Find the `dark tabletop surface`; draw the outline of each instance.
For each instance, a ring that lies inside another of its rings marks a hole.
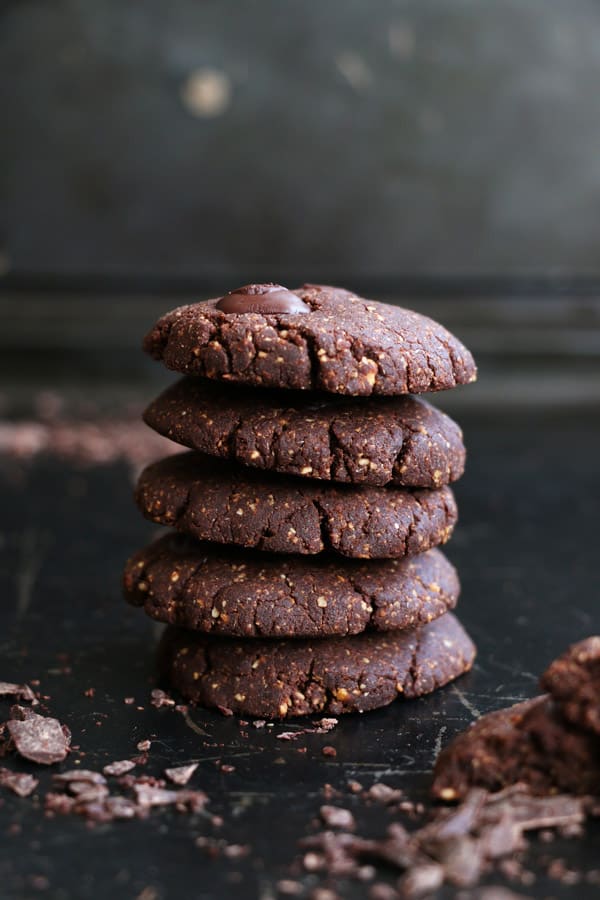
[[[456,488],[462,520],[447,551],[464,581],[459,613],[480,649],[474,671],[432,697],[345,719],[327,736],[309,735],[289,744],[274,738],[285,727],[257,730],[216,713],[192,710],[187,718],[169,708],[157,709],[148,703],[155,679],[152,659],[158,628],[121,600],[119,581],[123,560],[154,532],[133,508],[130,471],[124,464],[83,469],[48,457],[25,465],[6,458],[1,463],[1,532],[0,680],[23,681],[39,678],[51,712],[72,729],[74,742],[86,753],[81,764],[92,769],[135,754],[138,740],[153,738],[147,771],[160,776],[165,766],[200,760],[193,784],[207,791],[210,811],[225,818],[219,830],[205,817],[158,810],[146,820],[88,827],[80,818],[45,819],[36,796],[21,800],[4,790],[0,800],[0,895],[5,898],[182,898],[275,898],[277,880],[291,875],[300,837],[311,832],[326,782],[344,790],[342,805],[355,809],[361,833],[382,834],[387,819],[379,807],[368,808],[344,789],[349,778],[369,785],[378,780],[403,788],[414,801],[426,797],[432,764],[439,747],[481,713],[510,704],[535,693],[538,673],[570,642],[600,630],[599,584],[596,567],[600,516],[600,420],[589,414],[505,412],[493,416],[468,411],[462,418],[469,452],[468,473]],[[551,851],[575,868],[592,869],[600,856],[600,832],[592,825],[583,840],[556,840]],[[252,847],[243,860],[209,859],[193,843],[201,834]],[[597,887],[565,887],[539,873],[535,885],[514,889],[534,897],[597,896]],[[340,884],[341,896],[367,896],[364,885]],[[37,768],[10,758],[8,766],[39,774]],[[320,753],[325,743],[336,747],[337,757],[328,759]],[[42,771],[40,793],[49,789],[50,772]],[[548,853],[548,845],[533,847],[531,860]],[[236,766],[233,773],[220,772],[215,760]],[[438,896],[455,896],[450,888]],[[135,696],[133,707],[122,701]]]

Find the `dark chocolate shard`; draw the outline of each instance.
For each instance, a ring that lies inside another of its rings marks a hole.
[[[5,768],[0,768],[0,787],[5,787],[10,790],[18,796],[23,798],[28,796],[35,790],[39,783],[38,779],[31,775],[26,773],[22,773],[12,772]]]
[[[28,715],[22,720],[12,719],[7,722],[7,727],[11,738],[18,753],[25,758],[42,765],[50,765],[61,761],[66,758],[70,745],[70,731],[56,719],[38,715],[27,710]]]
[[[193,763],[188,765],[165,769],[165,776],[173,783],[180,786],[186,785],[189,781],[198,767],[198,763]]]
[[[126,760],[119,760],[104,766],[103,771],[104,775],[111,776],[121,776],[132,770],[136,764],[133,760],[128,759]]]
[[[9,697],[20,700],[37,704],[37,699],[32,689],[26,684],[21,685],[7,682],[0,681],[0,698]]]
[[[353,815],[351,811],[344,808],[327,805],[323,805],[320,809],[320,815],[325,825],[330,828],[336,828],[345,831],[352,831],[356,828],[356,823]]]

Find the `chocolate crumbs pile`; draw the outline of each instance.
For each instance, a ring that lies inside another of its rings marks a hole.
[[[197,763],[164,770],[165,779],[130,773],[147,758],[138,758],[119,760],[105,765],[102,772],[75,767],[52,775],[52,789],[43,794],[43,808],[46,816],[69,815],[83,816],[88,822],[105,822],[146,817],[153,807],[172,807],[181,812],[200,813],[209,801],[204,791],[185,788],[197,769]],[[71,736],[68,728],[53,717],[40,715],[30,707],[15,705],[10,708],[10,718],[0,725],[0,756],[6,757],[13,751],[24,759],[39,765],[48,766],[64,761],[71,750]],[[23,798],[29,797],[40,787],[40,780],[31,774],[0,767],[0,786]],[[0,698],[18,699],[39,707],[39,699],[29,686],[0,681]],[[151,700],[160,700],[159,706],[175,704],[164,692],[154,691]],[[144,752],[151,748],[151,740],[138,741],[137,749]],[[167,788],[167,779],[173,783],[177,789]]]
[[[74,463],[79,466],[104,465],[122,461],[128,463],[134,474],[158,456],[175,453],[177,449],[171,442],[146,428],[142,423],[132,422],[128,420],[79,421],[53,417],[45,421],[22,421],[18,422],[0,421],[0,453],[10,458],[25,461],[33,460],[41,455],[48,454]]]
[[[396,885],[386,883],[374,884],[370,897],[391,900],[422,897],[447,884],[460,888],[469,888],[479,883],[484,875],[497,871],[526,885],[532,876],[522,861],[528,845],[527,833],[543,831],[547,838],[555,833],[570,837],[580,835],[587,816],[593,814],[593,803],[590,798],[561,795],[542,797],[533,796],[524,785],[516,785],[494,794],[481,789],[472,789],[459,806],[436,810],[431,818],[418,828],[409,830],[397,820],[390,824],[385,835],[378,840],[357,835],[355,815],[349,810],[338,806],[322,806],[319,814],[327,829],[300,841],[303,852],[302,865],[306,872],[319,874],[329,879],[345,878],[371,882],[378,876],[396,872]],[[379,796],[372,788],[361,793],[365,800]],[[401,794],[384,785],[372,786],[387,788],[391,793]]]

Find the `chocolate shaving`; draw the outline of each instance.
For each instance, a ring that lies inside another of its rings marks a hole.
[[[193,763],[189,765],[165,769],[165,774],[168,779],[175,784],[182,786],[186,785],[189,781],[198,767],[198,763]]]
[[[5,768],[0,768],[0,786],[5,787],[20,797],[27,797],[35,790],[39,783],[38,779],[29,774],[12,772]]]
[[[293,741],[297,739],[306,733],[303,729],[295,732],[290,731],[286,732],[282,732],[276,735],[275,736],[277,740],[288,741]]]
[[[25,758],[42,765],[49,765],[62,761],[66,757],[70,747],[70,731],[56,719],[38,715],[29,710],[25,710],[25,714],[22,719],[14,718],[7,722],[7,727],[11,738],[18,753]],[[19,708],[19,716],[24,708]]]
[[[106,784],[106,780],[101,773],[84,769],[74,769],[59,773],[53,775],[53,782],[62,783],[71,788],[78,783],[90,785],[102,785]]]
[[[355,829],[356,825],[355,819],[350,810],[344,808],[326,805],[320,807],[320,815],[325,825],[330,828],[338,828],[347,831],[351,831]]]
[[[144,784],[136,784],[133,789],[139,806],[143,808],[174,805],[182,811],[188,809],[193,812],[197,812],[203,809],[208,800],[207,796],[201,791],[184,790],[176,791]]]
[[[86,806],[100,802],[109,795],[109,788],[105,785],[93,785],[81,783],[76,783],[71,786],[71,792],[76,796],[76,807],[82,804]]]
[[[136,763],[131,759],[125,760],[115,761],[103,767],[103,773],[108,776],[120,776],[125,774],[135,768]]]
[[[32,689],[26,684],[21,685],[7,682],[0,682],[0,698],[7,697],[12,697],[18,700],[29,702],[35,705],[38,701]]]
[[[103,806],[110,819],[130,819],[136,817],[142,817],[138,808],[133,801],[125,797],[117,795],[112,795],[106,799]]]
[[[346,834],[328,830],[304,839],[299,843],[304,850],[303,865],[308,872],[327,871],[328,875],[359,878],[364,859],[377,861],[394,867],[402,873],[398,896],[414,899],[435,891],[445,882],[459,888],[471,888],[496,864],[518,863],[521,880],[527,880],[528,874],[513,855],[526,846],[525,835],[532,831],[580,827],[586,816],[586,799],[569,795],[534,796],[523,786],[515,786],[498,794],[491,794],[478,789],[469,792],[462,803],[455,808],[438,810],[431,821],[410,833],[398,822],[391,824],[384,839],[374,840],[349,834],[354,818],[349,811],[332,807],[321,807],[321,816],[328,828],[346,828]]]
[[[276,735],[276,739],[286,741],[293,741],[304,735],[313,734],[326,734],[338,725],[338,719],[334,718],[324,718],[313,723],[314,727],[309,727],[301,728],[295,731],[290,731],[282,732]],[[255,728],[264,727],[265,723],[262,719],[253,723]]]
[[[178,793],[171,790],[142,783],[143,784],[135,784],[133,788],[137,802],[142,806],[163,806],[175,804],[178,798]]]
[[[151,692],[151,704],[157,708],[161,708],[165,706],[171,707],[175,706],[175,701],[164,691],[160,689],[153,689]]]
[[[395,789],[384,783],[378,782],[370,787],[365,793],[366,798],[385,805],[389,805],[401,801],[404,796],[403,792],[399,789]]]

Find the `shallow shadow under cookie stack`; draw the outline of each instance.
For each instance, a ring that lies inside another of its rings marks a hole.
[[[187,698],[202,705],[265,718],[370,710],[400,697],[413,698],[433,691],[471,668],[476,649],[452,612],[460,590],[455,570],[438,548],[450,538],[458,515],[450,484],[463,473],[465,454],[460,428],[447,416],[414,395],[473,382],[477,373],[470,353],[448,330],[417,313],[364,299],[339,288],[308,285],[292,292],[278,285],[248,285],[218,299],[182,307],[164,315],[146,337],[144,347],[151,356],[184,376],[151,404],[143,417],[150,427],[191,450],[156,462],[141,472],[135,502],[147,519],[175,528],[129,559],[124,576],[126,598],[168,626],[158,652],[164,679]]]

